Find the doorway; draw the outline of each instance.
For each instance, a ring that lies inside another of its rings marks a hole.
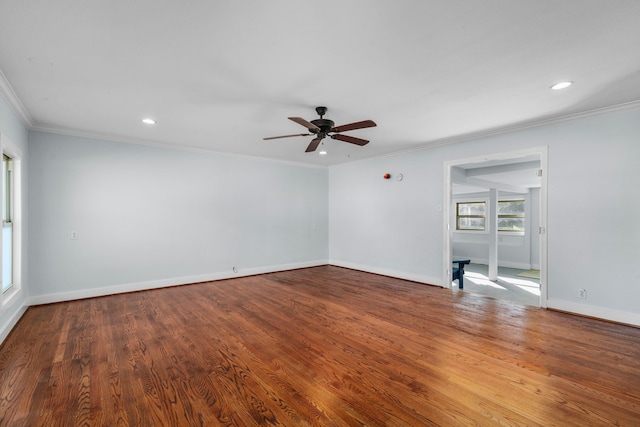
[[[443,287],[452,287],[452,263],[455,245],[457,250],[461,243],[466,244],[464,257],[479,265],[475,267],[476,273],[486,263],[486,281],[508,285],[510,279],[498,278],[498,274],[514,276],[513,268],[532,269],[539,264],[539,296],[537,306],[546,308],[547,294],[547,146],[450,161],[444,163],[444,188],[443,215],[444,229]],[[516,200],[524,200],[530,206],[526,220],[526,230],[503,231],[497,232],[504,226],[493,209],[486,215],[486,225],[480,214],[467,231],[456,209],[462,201],[483,201],[497,209],[499,201]],[[527,249],[530,255],[526,259]]]

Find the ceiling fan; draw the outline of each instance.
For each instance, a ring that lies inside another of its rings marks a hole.
[[[315,135],[315,137],[306,148],[305,152],[311,152],[315,151],[322,140],[326,137],[362,146],[366,145],[369,141],[363,139],[341,134],[341,132],[378,126],[371,120],[366,120],[343,125],[334,127],[334,121],[323,118],[327,111],[327,107],[320,106],[315,109],[320,118],[309,121],[299,117],[289,117],[287,118],[307,128],[310,133],[306,133],[268,137],[263,138],[263,140],[268,140],[291,137]]]

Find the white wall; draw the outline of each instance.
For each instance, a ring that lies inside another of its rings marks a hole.
[[[233,276],[232,266],[240,267],[237,275],[330,262],[334,264],[436,284],[442,284],[443,238],[443,163],[459,159],[548,145],[548,307],[640,325],[640,273],[635,267],[640,257],[640,227],[635,217],[640,210],[638,160],[640,156],[640,110],[612,112],[480,139],[464,143],[344,165],[325,170],[222,155],[185,152],[35,132],[27,145],[27,132],[5,103],[0,99],[0,131],[23,149],[25,235],[28,240],[23,246],[23,288],[25,296],[12,310],[0,313],[0,338],[4,338],[28,303],[36,303]],[[587,300],[578,299],[578,288],[587,288]],[[78,231],[78,240],[70,240],[71,231]],[[386,171],[394,175],[390,181],[382,178]],[[402,182],[395,179],[398,173],[405,174]]]
[[[330,168],[329,181],[329,221],[330,225],[329,242],[329,255],[332,264],[429,283],[440,283],[442,279],[443,240],[442,223],[442,163],[444,159],[437,150],[382,158]],[[392,175],[390,180],[382,178],[386,172]],[[403,174],[403,181],[396,180],[398,174]]]
[[[30,133],[31,272],[32,303],[37,303],[236,276],[326,263],[328,256],[327,230],[328,226],[328,170],[217,154],[196,153],[37,132]],[[78,240],[71,240],[72,232],[77,232]]]
[[[440,209],[443,202],[443,162],[548,145],[548,307],[640,325],[640,269],[634,268],[640,260],[640,230],[637,214],[640,210],[640,197],[635,197],[640,187],[640,109],[600,114],[442,147],[333,167],[329,179],[330,232],[329,254],[332,263],[442,285],[443,270],[443,218]],[[385,180],[381,177],[387,172],[404,174],[404,181]],[[587,289],[587,299],[578,299],[578,288]]]

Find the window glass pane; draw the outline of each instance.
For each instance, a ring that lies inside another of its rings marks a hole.
[[[4,184],[2,187],[2,220],[7,221],[8,204],[6,203],[7,199],[7,188],[8,184],[7,179],[8,173],[8,161],[7,156],[3,156],[2,171],[4,178]]]
[[[458,215],[479,215],[484,216],[486,208],[484,202],[475,202],[471,203],[457,203],[458,211]]]
[[[464,230],[485,231],[485,218],[461,217],[459,217],[457,227],[458,230]]]
[[[13,285],[12,264],[12,225],[11,224],[3,226],[2,231],[2,292],[8,290]]]
[[[498,218],[498,230],[501,231],[524,232],[524,218]]]
[[[498,215],[524,215],[525,212],[524,207],[524,200],[516,200],[512,201],[500,201],[498,204]]]

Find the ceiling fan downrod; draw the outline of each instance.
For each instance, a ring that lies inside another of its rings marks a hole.
[[[325,115],[327,111],[327,107],[323,106],[319,106],[315,109],[320,118],[322,119],[324,115]]]

